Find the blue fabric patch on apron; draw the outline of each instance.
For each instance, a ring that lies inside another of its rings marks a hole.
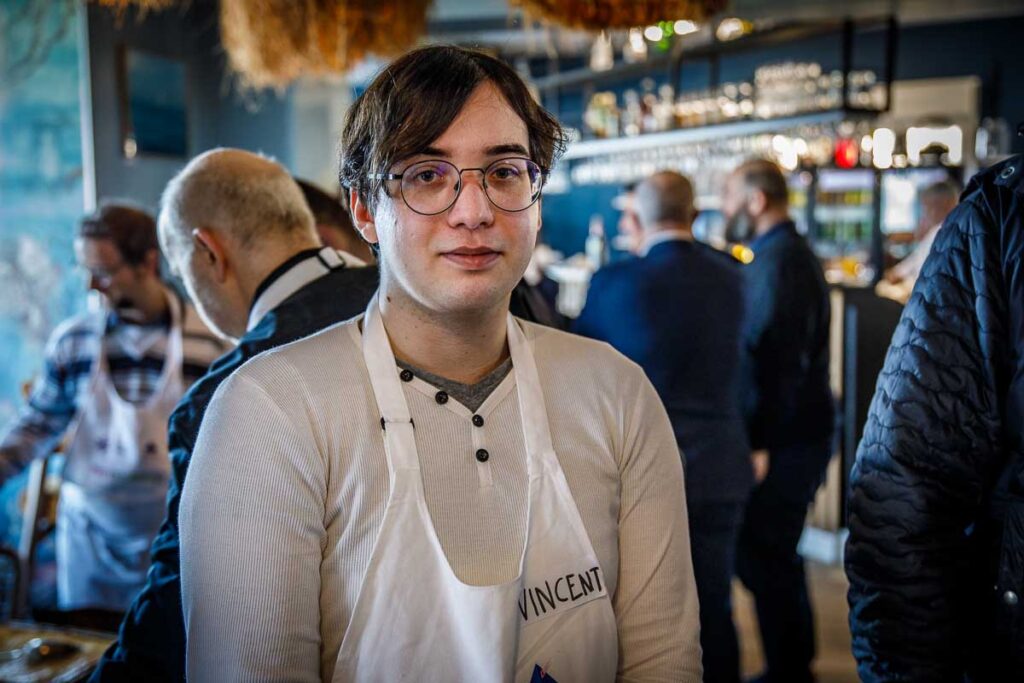
[[[531,683],[558,683],[551,675],[542,670],[539,665],[536,665],[531,678]]]

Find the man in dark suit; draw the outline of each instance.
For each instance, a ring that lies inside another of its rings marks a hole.
[[[728,222],[728,232],[749,242],[754,260],[743,269],[747,280],[748,313],[744,334],[746,364],[743,389],[744,408],[759,481],[748,503],[737,552],[737,574],[754,595],[767,666],[763,682],[805,683],[814,679],[809,668],[814,655],[813,621],[802,560],[796,552],[808,507],[824,477],[831,450],[833,411],[829,379],[829,294],[819,262],[788,216],[788,185],[778,166],[766,160],[752,160],[741,165],[728,177],[723,195],[722,211]]]
[[[247,360],[261,352],[301,338],[363,312],[378,284],[377,268],[351,267],[352,255],[319,244],[312,216],[299,188],[282,167],[262,157],[238,150],[214,150],[194,159],[169,185],[163,196],[159,229],[162,250],[172,268],[183,280],[202,316],[224,336],[238,339],[238,347],[218,359],[185,396],[169,418],[169,445],[172,467],[167,516],[151,548],[152,565],[142,592],[137,595],[122,623],[118,639],[105,654],[91,681],[183,681],[185,677],[185,632],[181,599],[178,509],[192,453],[205,411],[219,385]]]
[[[705,682],[739,681],[738,650],[730,597],[734,550],[744,503],[752,483],[749,449],[738,394],[744,296],[740,266],[734,259],[692,239],[691,224],[696,214],[690,181],[676,172],[660,172],[636,186],[633,206],[641,228],[640,257],[612,264],[596,273],[591,283],[586,306],[576,324],[577,333],[606,341],[643,367],[667,408],[684,461],[694,570],[700,604],[701,637]]]

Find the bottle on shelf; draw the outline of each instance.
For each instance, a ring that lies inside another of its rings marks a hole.
[[[602,214],[593,214],[590,219],[588,231],[588,235],[585,241],[584,251],[587,261],[595,272],[597,270],[607,262],[607,252],[603,219]]]
[[[655,111],[658,105],[658,98],[654,91],[654,81],[649,78],[645,78],[641,83],[643,93],[640,99],[641,111],[641,132],[646,133],[657,132],[659,129]]]
[[[621,127],[622,131],[625,136],[633,136],[640,135],[643,131],[643,119],[644,115],[639,95],[636,90],[629,89],[624,92],[623,97],[624,108],[621,114]]]
[[[675,127],[674,112],[674,88],[669,84],[663,84],[659,89],[659,93],[657,101],[654,106],[654,117],[658,131],[663,131],[670,130]]]

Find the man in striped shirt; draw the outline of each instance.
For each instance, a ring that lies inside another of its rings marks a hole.
[[[148,545],[161,520],[170,466],[166,446],[166,418],[183,393],[229,345],[211,334],[194,309],[161,280],[155,221],[145,212],[127,205],[107,204],[81,221],[75,245],[78,263],[88,274],[88,288],[99,293],[105,305],[102,312],[80,314],[59,325],[48,342],[44,370],[32,389],[27,405],[0,438],[0,485],[36,459],[48,455],[66,437],[67,460],[59,505],[57,538],[58,600],[61,609],[94,608],[122,610],[145,579]]]

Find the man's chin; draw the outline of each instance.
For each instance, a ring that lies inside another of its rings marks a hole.
[[[447,314],[462,315],[484,314],[490,312],[499,307],[507,308],[512,287],[507,288],[481,283],[471,283],[467,285],[455,287],[438,299],[439,311]]]

